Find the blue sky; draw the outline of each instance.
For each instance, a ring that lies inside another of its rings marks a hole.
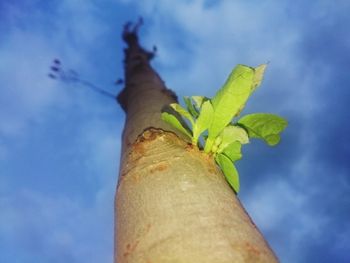
[[[157,44],[158,54],[153,64],[168,86],[181,95],[200,95],[213,96],[234,66],[239,63],[254,66],[270,61],[264,83],[251,98],[244,113],[257,112],[272,112],[288,118],[289,125],[279,146],[270,148],[255,140],[243,150],[244,158],[237,164],[241,177],[241,200],[281,260],[286,263],[327,262],[350,262],[350,163],[350,148],[347,137],[350,132],[348,105],[350,77],[350,18],[348,14],[350,2],[345,0],[329,1],[204,1],[108,0],[94,1],[64,0],[60,1],[26,0],[16,1],[2,0],[0,6],[0,262],[24,262],[112,262],[113,248],[113,201],[120,154],[120,138],[125,116],[114,100],[100,95],[82,86],[54,81],[46,77],[53,58],[59,58],[65,68],[74,68],[83,78],[116,95],[122,87],[114,85],[115,80],[122,77],[123,44],[120,37],[123,23],[143,15],[145,23],[140,35],[142,42],[147,49]]]

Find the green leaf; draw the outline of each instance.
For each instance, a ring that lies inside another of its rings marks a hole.
[[[231,125],[227,125],[223,130],[219,136],[220,137],[222,138],[221,143],[218,149],[219,153],[223,151],[227,146],[233,142],[237,141],[241,143],[239,144],[244,144],[249,143],[249,138],[247,133],[246,130],[238,126]]]
[[[219,137],[216,137],[212,145],[211,150],[212,154],[213,152],[215,155],[218,150],[220,143],[221,145],[222,137],[218,136]],[[206,143],[206,147],[208,143],[208,142],[207,140]]]
[[[237,123],[243,126],[248,132],[249,137],[254,138],[259,138],[264,140],[268,145],[272,146],[277,144],[280,140],[280,134],[287,126],[287,121],[281,117],[273,114],[263,113],[257,113],[246,115],[239,119]]]
[[[220,167],[224,174],[226,178],[226,179],[230,185],[234,190],[237,194],[239,191],[240,186],[239,181],[239,176],[237,171],[234,165],[230,159],[226,156],[223,154],[218,154],[215,159],[217,163]]]
[[[208,130],[208,135],[211,141],[220,134],[221,131],[231,122],[232,118],[238,114],[241,111],[252,92],[257,86],[260,82],[261,76],[263,72],[260,67],[257,71],[254,68],[242,65],[238,65],[232,72],[223,87],[220,89],[212,100],[212,104],[214,109],[214,115],[212,124]]]
[[[193,96],[191,97],[192,99],[195,103],[197,108],[200,109],[204,101],[210,100],[206,97],[202,96]]]
[[[173,127],[177,129],[190,138],[192,138],[191,132],[181,124],[181,122],[173,115],[167,112],[162,112],[161,116],[162,120],[166,122],[172,126]]]
[[[193,127],[194,123],[193,118],[189,112],[180,105],[176,103],[171,103],[173,104],[168,105],[172,108],[182,116],[189,120]]]
[[[242,146],[240,142],[236,141],[233,142],[228,145],[228,146],[223,149],[222,153],[228,157],[232,162],[234,162],[242,158],[241,150],[241,146]]]
[[[197,118],[199,114],[198,111],[194,106],[190,97],[186,96],[184,97],[184,101],[190,114],[195,118]]]
[[[264,73],[267,66],[267,64],[262,64],[254,69],[255,71],[253,79],[253,81],[251,93],[253,93],[258,86],[260,86],[261,82],[262,82]],[[239,109],[235,116],[239,116],[242,110],[244,109],[245,105],[246,104],[242,104],[242,105]]]
[[[261,83],[263,79],[263,76],[267,66],[267,64],[262,64],[255,68],[255,72],[253,80],[253,88],[252,92],[253,91],[259,86],[260,86]]]
[[[203,103],[199,116],[196,121],[193,127],[193,138],[192,140],[195,145],[197,144],[199,137],[211,124],[213,116],[213,108],[209,100],[208,100]]]

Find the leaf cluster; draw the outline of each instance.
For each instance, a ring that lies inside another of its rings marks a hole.
[[[228,182],[237,194],[240,188],[239,179],[239,175],[234,163],[242,157],[241,149],[242,145],[249,143],[251,137],[261,139],[271,146],[276,145],[280,140],[280,133],[287,127],[287,121],[281,117],[273,114],[265,113],[259,113],[249,114],[239,118],[240,113],[245,106],[248,99],[254,91],[261,83],[266,67],[266,63],[255,68],[242,65],[237,65],[232,71],[225,83],[212,99],[202,96],[184,97],[186,108],[177,103],[173,103],[169,105],[173,112],[162,112],[162,119],[183,133],[191,139],[192,144],[197,146],[205,152],[214,156],[216,162],[223,172]]]

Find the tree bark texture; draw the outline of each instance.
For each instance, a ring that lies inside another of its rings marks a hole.
[[[149,64],[152,54],[141,48],[137,38],[137,27],[126,26],[123,37],[128,46],[125,52],[125,87],[118,98],[127,115],[123,136],[122,154],[119,180],[116,193],[115,208],[116,215],[115,220],[116,231],[115,236],[115,263],[221,263],[244,262],[278,262],[276,257],[248,215],[211,157],[189,143],[160,119],[161,111],[164,106],[176,101],[174,94],[166,88],[163,82]]]

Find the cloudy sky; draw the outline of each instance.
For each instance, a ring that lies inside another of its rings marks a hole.
[[[270,61],[263,85],[254,94],[247,105],[245,112],[272,112],[288,118],[289,125],[279,146],[271,148],[256,140],[244,148],[244,159],[237,163],[241,176],[240,198],[282,262],[290,263],[329,262],[350,262],[350,148],[347,137],[350,133],[348,102],[350,97],[350,15],[350,2],[346,0],[325,1],[282,0],[278,1],[150,0],[70,0],[54,1],[32,0],[1,0],[0,5],[0,261],[5,263],[112,262],[113,252],[113,201],[120,154],[120,139],[124,118],[123,112],[114,100],[76,83],[56,81],[46,77],[53,58],[60,58],[63,68],[76,70],[81,78],[89,81],[113,94],[117,94],[121,87],[113,83],[122,76],[123,44],[120,37],[123,23],[143,15],[145,23],[140,35],[145,48],[158,47],[158,54],[153,64],[168,86],[180,95],[200,95],[213,96],[234,66],[239,63],[254,66]]]

